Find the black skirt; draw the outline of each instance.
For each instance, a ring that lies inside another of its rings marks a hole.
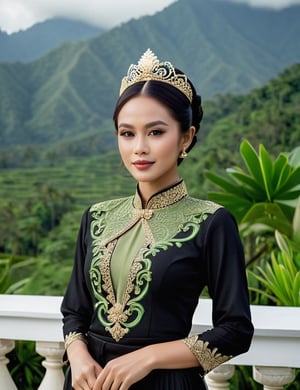
[[[198,368],[190,368],[188,369],[168,369],[154,370],[148,375],[140,381],[131,386],[130,389],[135,390],[207,390],[204,379],[201,376]],[[93,358],[103,367],[104,367],[107,362],[117,357],[133,351],[145,346],[145,340],[135,340],[135,344],[119,344],[107,339],[100,337],[92,333],[88,333],[88,345],[89,351]],[[64,390],[72,390],[71,381],[71,371],[68,367],[65,378]],[[147,344],[151,344],[158,341],[151,341],[147,340]]]

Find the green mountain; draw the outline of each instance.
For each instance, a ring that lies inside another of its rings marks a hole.
[[[1,147],[6,149],[18,145],[41,145],[54,147],[56,151],[74,150],[84,153],[83,148],[87,146],[85,153],[92,152],[87,148],[91,144],[96,144],[102,150],[114,144],[113,126],[110,120],[118,91],[121,78],[131,62],[136,62],[144,51],[149,47],[162,59],[168,59],[187,72],[205,101],[219,94],[233,93],[240,94],[258,87],[277,75],[282,69],[299,61],[300,45],[299,39],[300,33],[300,7],[296,6],[277,11],[249,7],[244,5],[217,0],[179,0],[157,14],[131,21],[89,40],[65,44],[37,60],[27,64],[0,64],[0,127]]]
[[[30,272],[38,272],[40,277],[35,277],[25,293],[52,294],[64,291],[66,275],[71,270],[65,268],[71,266],[77,232],[82,212],[94,202],[128,195],[134,193],[136,183],[121,164],[120,157],[116,149],[105,153],[94,154],[92,136],[89,144],[82,145],[92,152],[85,157],[80,154],[80,138],[76,139],[77,148],[75,157],[67,156],[64,149],[60,148],[61,156],[49,155],[48,166],[45,162],[26,166],[36,149],[31,146],[25,149],[23,168],[4,168],[0,160],[0,253],[27,256],[39,256],[48,262],[38,260],[39,266]],[[300,63],[284,70],[279,76],[263,86],[243,95],[221,94],[213,101],[206,101],[204,105],[204,119],[200,131],[199,142],[179,168],[191,195],[205,199],[212,186],[205,177],[206,170],[223,172],[227,168],[242,164],[238,149],[242,140],[247,138],[256,148],[261,142],[273,156],[283,151],[289,152],[300,145]],[[49,272],[60,274],[59,280],[55,279],[54,287],[49,290]],[[18,149],[13,153],[8,153],[7,157],[14,161],[21,157]],[[4,158],[7,151],[1,151],[0,158]]]
[[[38,23],[25,30],[10,34],[0,31],[0,62],[14,62],[18,61],[23,62],[28,62],[38,58],[45,54],[49,51],[57,47],[65,41],[74,41],[85,40],[100,34],[106,29],[100,28],[82,22],[61,18],[53,18],[40,23]]]
[[[219,95],[215,101],[207,101],[204,105],[204,117],[199,134],[199,142],[191,152],[180,168],[192,195],[199,196],[205,198],[209,185],[205,179],[206,170],[222,171],[226,168],[241,164],[239,152],[239,146],[243,139],[247,139],[257,148],[259,144],[264,144],[271,155],[276,156],[281,152],[289,152],[300,145],[300,63],[284,70],[279,77],[273,79],[268,83],[244,95]],[[13,154],[6,152],[1,153],[0,166],[0,205],[15,200],[19,205],[27,199],[31,199],[33,193],[38,193],[41,186],[46,183],[50,183],[55,188],[69,192],[74,198],[74,202],[80,210],[94,202],[112,197],[117,197],[127,195],[133,191],[134,185],[133,180],[121,165],[121,161],[116,148],[112,151],[99,153],[94,149],[92,137],[90,142],[82,146],[91,152],[86,157],[80,150],[80,139],[76,139],[79,148],[73,152],[76,157],[69,157],[65,147],[60,149],[60,155],[54,153],[58,151],[53,149],[48,158],[35,166],[27,166],[27,162],[34,156],[34,148],[28,148],[24,154],[17,152]],[[23,168],[5,168],[4,160],[6,157],[9,167],[20,157]]]

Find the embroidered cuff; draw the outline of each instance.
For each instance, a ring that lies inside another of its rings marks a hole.
[[[209,343],[198,339],[198,335],[194,335],[186,338],[182,340],[188,347],[197,359],[202,367],[204,371],[204,375],[218,366],[231,358],[231,356],[221,355],[223,354],[219,353],[217,347],[212,350],[208,347]]]
[[[87,340],[85,336],[81,333],[75,332],[71,332],[65,336],[65,349],[67,352],[67,349],[73,341],[80,340],[87,344]]]

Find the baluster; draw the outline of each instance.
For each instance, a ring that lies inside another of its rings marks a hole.
[[[65,351],[64,347],[64,343],[60,342],[44,342],[38,341],[36,344],[36,349],[37,353],[46,358],[41,364],[46,368],[46,372],[44,377],[38,389],[39,390],[62,390],[64,381],[64,374],[62,368],[63,363],[62,359]]]
[[[229,390],[230,386],[230,382],[229,382],[233,375],[235,369],[233,365],[224,364],[217,367],[213,370],[208,373],[205,377],[205,380],[207,384],[209,390],[215,390],[220,389],[225,390]]]
[[[9,363],[9,359],[7,359],[5,355],[14,349],[15,345],[15,341],[11,340],[0,339],[0,387],[1,389],[10,390],[17,390],[17,388],[11,377],[9,372],[7,368],[7,364]]]
[[[295,370],[291,368],[285,367],[277,367],[257,366],[253,366],[253,377],[255,381],[263,385],[264,385],[264,390],[283,390],[283,386],[295,380]]]

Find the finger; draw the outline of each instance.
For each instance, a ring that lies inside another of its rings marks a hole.
[[[124,387],[122,387],[122,382],[118,380],[114,380],[114,381],[111,387],[111,390],[118,390]],[[126,390],[125,387],[124,390]]]
[[[111,382],[108,378],[103,376],[103,374],[100,374],[97,379],[94,385],[93,390],[110,390],[111,388]]]
[[[82,389],[85,390],[90,390],[93,388],[91,387],[90,387],[87,381],[83,383],[83,385]]]
[[[80,383],[77,383],[72,385],[74,390],[91,390],[92,388],[93,387],[89,385],[87,380],[81,380]]]
[[[90,377],[88,380],[87,378],[87,382],[86,382],[88,386],[88,389],[93,389],[96,379],[96,378],[91,379]]]
[[[88,384],[90,389],[94,389],[95,383],[97,379],[97,378],[102,370],[103,370],[101,366],[96,365],[94,368],[92,376],[88,376],[87,381]]]
[[[85,386],[85,384],[77,385],[79,384],[74,384],[73,386],[72,384],[72,389],[77,390],[90,390],[90,388],[87,384],[88,387]]]

